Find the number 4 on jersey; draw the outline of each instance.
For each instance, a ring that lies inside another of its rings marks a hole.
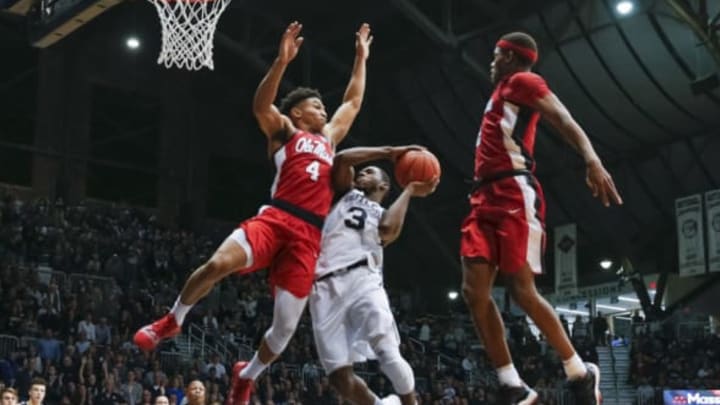
[[[320,173],[319,174],[320,162],[318,161],[313,161],[306,167],[305,171],[310,174],[310,177],[312,181],[318,181]]]

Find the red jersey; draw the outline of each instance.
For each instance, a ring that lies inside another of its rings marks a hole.
[[[310,133],[298,130],[290,138],[287,143],[275,152],[273,158],[276,168],[276,174],[271,190],[271,198],[286,202],[323,218],[328,214],[332,200],[333,192],[331,181],[331,171],[334,152],[330,141],[323,135]]]
[[[504,78],[496,87],[486,107],[476,144],[474,177],[477,181],[501,172],[524,169],[534,171],[533,153],[537,123],[540,117],[539,113],[530,106],[535,102],[551,92],[544,81],[539,75],[529,72],[519,72]]]

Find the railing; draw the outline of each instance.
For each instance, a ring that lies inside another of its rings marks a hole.
[[[11,353],[16,351],[19,346],[19,340],[17,337],[9,335],[0,335],[0,358],[4,358],[8,357]]]
[[[461,364],[461,360],[442,353],[438,353],[436,360],[436,370],[439,371],[449,367],[457,367]]]
[[[412,337],[407,336],[405,339],[409,344],[415,351],[419,351],[422,353],[426,353],[426,351],[425,344],[419,340]]]
[[[676,335],[678,339],[691,339],[701,337],[706,337],[711,334],[710,325],[709,321],[684,321],[676,323]]]
[[[56,283],[59,287],[65,285],[67,277],[67,273],[60,271],[55,270],[50,267],[46,266],[37,266],[36,273],[38,277],[38,281],[46,285],[49,285],[51,281]]]
[[[662,394],[659,388],[652,388],[652,391],[639,389],[637,391],[637,405],[654,405],[662,402]]]
[[[616,404],[618,404],[619,392],[618,381],[618,377],[616,367],[616,359],[614,349],[611,343],[608,346],[609,350],[611,365],[613,384],[614,393],[615,393]]]
[[[185,362],[182,353],[165,351],[161,351],[160,354],[160,363],[162,370],[169,374],[182,370]]]
[[[195,324],[191,324],[187,332],[188,346],[192,356],[197,348],[199,352],[200,357],[204,359],[208,357],[216,354],[225,362],[231,363],[238,359],[250,359],[254,352],[251,346],[244,343],[240,343],[233,345],[225,344],[221,336],[209,333],[203,328]],[[241,342],[246,341],[241,338]]]

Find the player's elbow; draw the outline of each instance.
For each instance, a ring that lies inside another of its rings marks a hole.
[[[253,115],[259,120],[270,112],[270,108],[268,106],[264,106],[259,103],[255,102],[254,102],[252,107]]]
[[[361,108],[363,100],[363,96],[362,95],[358,95],[349,99],[347,102],[351,111],[352,112],[356,115],[358,114]]]
[[[352,153],[351,149],[347,149],[336,153],[336,154],[333,160],[333,166],[334,170],[340,167],[351,166],[352,158],[351,160]]]
[[[380,225],[380,235],[384,245],[388,245],[388,244],[393,242],[400,236],[402,225],[400,224],[388,223]]]

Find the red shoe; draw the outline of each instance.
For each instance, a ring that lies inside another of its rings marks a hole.
[[[254,390],[254,381],[250,379],[244,379],[239,377],[239,373],[250,363],[242,361],[239,361],[233,366],[230,392],[229,392],[226,404],[229,405],[249,405],[250,398]]]
[[[141,349],[145,351],[153,351],[161,341],[175,336],[180,333],[181,328],[176,321],[174,315],[168,314],[158,320],[139,329],[134,336],[134,343]]]

